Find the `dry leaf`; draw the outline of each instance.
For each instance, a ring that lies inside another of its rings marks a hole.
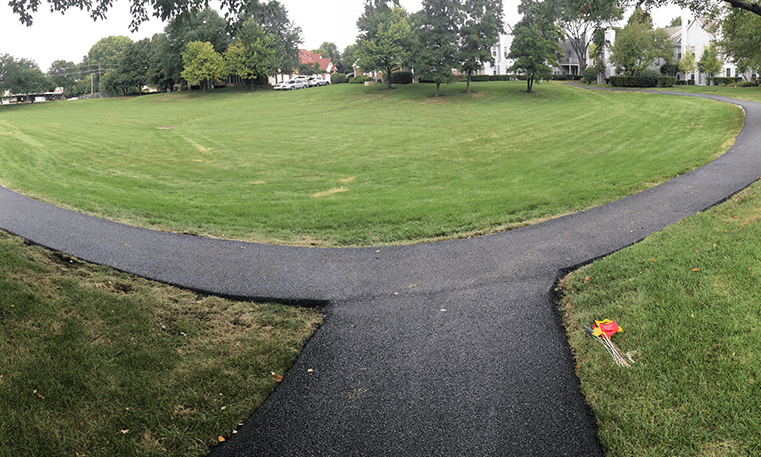
[[[218,440],[219,442],[223,442],[226,441],[224,437],[220,436],[218,436]]]
[[[126,430],[121,430],[122,435],[123,434],[127,434],[129,433],[129,429],[124,429]]]
[[[272,376],[272,378],[274,381],[279,383],[280,382],[283,380],[283,376],[279,375],[274,372],[271,372]]]

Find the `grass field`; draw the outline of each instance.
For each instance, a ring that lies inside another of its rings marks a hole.
[[[595,413],[599,426],[598,436],[609,456],[761,456],[761,292],[759,288],[761,273],[761,184],[757,183],[723,204],[671,226],[639,243],[586,266],[568,276],[562,283],[564,319],[570,343],[575,354],[582,391]],[[584,327],[606,318],[614,320],[625,330],[611,338],[623,351],[636,351],[632,368],[618,368],[604,348],[584,333]]]
[[[726,149],[742,124],[741,109],[716,102],[654,95],[592,92],[559,84],[542,84],[533,96],[523,93],[523,83],[475,83],[476,95],[463,95],[464,84],[446,86],[443,99],[431,98],[432,85],[410,85],[387,91],[352,84],[294,92],[217,90],[205,96],[195,93],[160,94],[129,99],[92,100],[2,108],[0,122],[1,184],[43,200],[135,225],[219,237],[291,244],[333,246],[411,243],[498,231],[607,202],[644,189],[706,163]]]
[[[220,436],[226,437],[257,408],[277,385],[274,374],[283,375],[323,318],[317,311],[272,304],[237,302],[188,292],[81,262],[58,253],[24,245],[23,241],[0,231],[0,456],[90,457],[135,456],[203,456]]]

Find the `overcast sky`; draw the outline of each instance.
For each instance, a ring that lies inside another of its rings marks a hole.
[[[38,12],[34,16],[34,25],[27,27],[22,25],[5,0],[0,1],[0,54],[9,54],[16,58],[33,59],[45,73],[54,60],[65,60],[79,63],[93,45],[102,38],[113,35],[125,35],[136,41],[162,31],[166,24],[156,19],[143,23],[137,33],[131,34],[128,29],[130,21],[129,0],[115,0],[106,20],[92,21],[87,13],[74,8],[64,13],[50,13],[47,8],[47,2],[43,2]],[[316,49],[325,41],[335,43],[341,51],[354,42],[357,34],[356,21],[363,9],[364,0],[280,0],[288,11],[290,19],[303,29],[304,49]],[[674,17],[681,14],[676,6],[653,12],[655,26],[665,26]],[[512,26],[518,20],[517,7],[519,0],[504,0],[505,21]],[[400,0],[401,5],[411,13],[421,9],[421,0]]]

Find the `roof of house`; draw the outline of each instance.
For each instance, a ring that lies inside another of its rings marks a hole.
[[[328,71],[331,65],[331,61],[330,57],[323,58],[320,53],[313,53],[303,49],[299,49],[299,55],[300,63],[305,64],[311,64],[318,63],[322,71]]]

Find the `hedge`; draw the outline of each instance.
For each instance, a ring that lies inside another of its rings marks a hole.
[[[352,78],[349,81],[350,84],[363,84],[364,82],[373,81],[373,78],[369,76],[363,75],[359,75]]]
[[[330,79],[331,84],[338,84],[347,83],[347,79],[345,74],[336,73],[332,73]]]
[[[660,87],[673,87],[676,82],[676,77],[674,76],[659,76],[657,80],[657,86]]]
[[[721,85],[734,84],[738,83],[743,79],[740,77],[714,77],[714,83],[717,85]]]

